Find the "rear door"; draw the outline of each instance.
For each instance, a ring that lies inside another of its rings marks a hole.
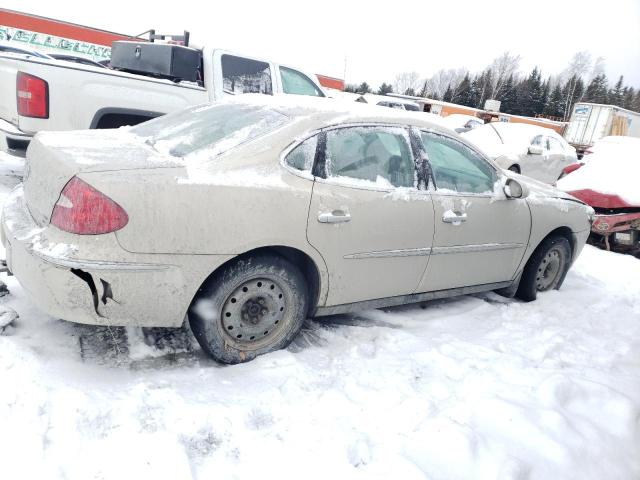
[[[329,287],[327,305],[336,305],[414,293],[426,268],[433,237],[434,210],[429,191],[416,188],[415,158],[407,130],[401,127],[372,125],[356,125],[330,129],[321,134],[319,155],[316,159],[315,179],[307,227],[308,240],[323,256],[329,271]]]
[[[576,161],[576,157],[569,155],[569,154],[561,142],[557,139],[551,136],[547,137],[549,157],[548,161],[549,171],[549,184],[557,181],[561,174],[564,167]]]
[[[507,199],[496,187],[499,178],[495,169],[479,154],[453,137],[431,132],[420,132],[420,136],[430,163],[435,184],[432,197],[435,214],[435,231],[430,261],[427,270],[418,287],[418,292],[423,292],[502,282],[512,279],[522,258],[529,239],[531,221],[528,207],[524,199]]]

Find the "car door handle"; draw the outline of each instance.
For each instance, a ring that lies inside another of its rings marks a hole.
[[[321,223],[341,223],[348,222],[352,219],[349,213],[342,210],[333,210],[335,211],[320,213],[318,216],[318,221]]]
[[[443,213],[442,220],[444,223],[459,224],[467,220],[467,214],[465,213],[458,214],[451,210],[448,210]]]

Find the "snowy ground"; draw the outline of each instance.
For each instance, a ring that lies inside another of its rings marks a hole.
[[[248,478],[331,479],[633,479],[640,478],[640,260],[587,247],[559,292],[548,293],[529,305],[489,294],[333,318],[324,322],[309,321],[302,335],[288,350],[277,352],[243,365],[222,367],[204,357],[198,349],[183,347],[171,354],[145,344],[141,330],[130,329],[118,349],[107,342],[90,342],[96,330],[56,320],[37,311],[13,277],[5,278],[12,292],[0,302],[17,310],[21,317],[0,335],[0,479],[244,479]],[[124,338],[119,330],[97,332],[105,338]],[[11,181],[0,177],[3,197]]]

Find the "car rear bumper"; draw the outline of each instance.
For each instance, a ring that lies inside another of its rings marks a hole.
[[[25,156],[26,150],[33,136],[33,135],[22,131],[7,121],[0,119],[0,135],[4,136],[10,153],[16,156],[23,157]]]
[[[36,224],[25,205],[21,187],[17,187],[6,200],[2,215],[2,241],[6,249],[7,266],[37,306],[49,315],[66,320],[85,324],[172,327],[181,325],[192,297],[194,288],[187,289],[182,267],[170,264],[150,262],[147,254],[141,262],[141,255],[128,253],[120,248],[114,235],[84,236],[68,234],[50,226],[43,228]],[[83,255],[87,256],[92,254],[103,256],[109,260],[83,259]],[[163,260],[167,260],[167,256],[158,256]]]

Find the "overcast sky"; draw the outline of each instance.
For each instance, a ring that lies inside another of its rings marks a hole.
[[[626,83],[640,88],[640,0],[538,0],[529,2],[512,0],[446,0],[442,1],[402,0],[387,2],[325,0],[313,2],[279,2],[275,0],[238,0],[230,2],[207,2],[128,0],[46,2],[42,0],[2,0],[2,7],[134,35],[152,27],[163,33],[174,33],[186,29],[192,32],[194,41],[291,64],[308,71],[342,78],[346,67],[346,80],[350,83],[368,82],[376,87],[383,81],[391,83],[398,72],[415,70],[426,78],[439,69],[464,67],[473,72],[481,70],[505,49],[522,56],[521,71],[528,72],[537,64],[545,76],[561,72],[573,54],[586,49],[595,57],[604,56],[610,82],[624,74]]]

